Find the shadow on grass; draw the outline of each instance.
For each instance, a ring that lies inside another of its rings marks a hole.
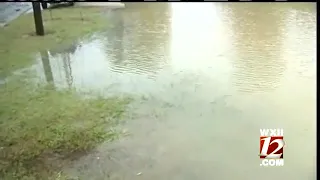
[[[91,150],[102,142],[110,141],[116,138],[118,134],[113,128],[123,116],[130,99],[126,98],[106,98],[101,96],[89,98],[84,98],[72,90],[57,91],[51,84],[34,86],[20,77],[15,77],[5,84],[0,86],[0,92],[2,96],[0,99],[0,179],[47,179],[59,171],[59,169],[73,159],[78,157]]]

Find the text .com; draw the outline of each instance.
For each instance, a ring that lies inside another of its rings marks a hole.
[[[284,160],[282,159],[263,159],[261,162],[260,166],[284,166]]]

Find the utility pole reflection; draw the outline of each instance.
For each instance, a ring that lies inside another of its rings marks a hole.
[[[52,71],[50,63],[48,51],[46,50],[47,51],[42,51],[41,54],[41,58],[43,66],[45,76],[47,83],[51,85],[54,89],[54,80]]]

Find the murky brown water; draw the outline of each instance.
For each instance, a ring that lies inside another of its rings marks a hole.
[[[145,100],[132,104],[134,117],[124,125],[132,135],[111,144],[102,145],[95,154],[82,158],[66,169],[66,173],[86,179],[164,180],[211,179],[225,180],[234,179],[243,180],[254,179],[267,180],[272,179],[315,180],[316,87],[316,5],[304,3],[176,3],[167,4],[145,3],[133,4],[129,3],[125,10],[105,12],[111,27],[109,31],[75,45],[66,52],[50,52],[48,61],[34,66],[44,80],[54,81],[57,87],[74,87],[80,91],[89,90],[111,93],[128,93],[145,96]],[[259,167],[258,148],[259,128],[284,128],[286,147],[284,153],[285,167]]]

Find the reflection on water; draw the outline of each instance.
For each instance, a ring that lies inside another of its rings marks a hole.
[[[41,58],[43,66],[45,78],[48,83],[54,83],[54,81],[51,67],[49,57],[48,51],[44,51],[39,54],[41,54]]]
[[[84,40],[63,52],[52,52],[39,56],[39,65],[34,65],[44,81],[54,81],[56,87],[62,88],[73,87],[79,90],[95,90],[111,93],[123,92],[127,93],[148,95],[150,98],[141,103],[134,104],[134,110],[138,117],[136,121],[128,122],[127,127],[134,136],[107,146],[102,146],[98,154],[100,161],[91,155],[76,162],[68,171],[86,179],[112,177],[120,179],[229,179],[281,179],[315,179],[315,136],[316,34],[316,11],[315,4],[301,3],[297,4],[287,3],[191,3],[187,4],[179,3],[131,3],[123,10],[108,13],[110,27],[109,31],[96,35],[89,40]],[[286,141],[288,146],[285,150],[285,168],[261,168],[257,157],[259,128],[284,128]],[[143,176],[135,176],[139,172],[143,172]]]
[[[286,23],[286,10],[284,13],[282,8],[276,8],[271,4],[270,8],[263,8],[258,4],[252,4],[251,7],[242,5],[242,8],[233,9],[232,14],[234,26],[233,30],[238,33],[234,33],[236,52],[236,58],[234,58],[233,63],[236,69],[234,75],[235,84],[240,90],[248,92],[272,90],[278,86],[286,67],[285,57],[281,57],[283,49],[284,36],[287,30],[284,27]],[[283,14],[279,18],[278,14]]]
[[[147,74],[151,77],[155,75],[157,69],[161,69],[161,66],[167,62],[167,56],[168,29],[169,23],[168,14],[161,11],[158,11],[150,13],[151,9],[140,12],[132,12],[129,16],[120,12],[112,16],[113,27],[106,33],[107,39],[104,43],[106,44],[106,54],[112,63],[113,63],[112,70],[120,73],[124,71],[139,74]],[[139,18],[140,16],[147,17],[147,19]],[[162,9],[166,12],[167,6]],[[144,53],[144,57],[140,55]],[[134,32],[141,32],[137,34]]]

